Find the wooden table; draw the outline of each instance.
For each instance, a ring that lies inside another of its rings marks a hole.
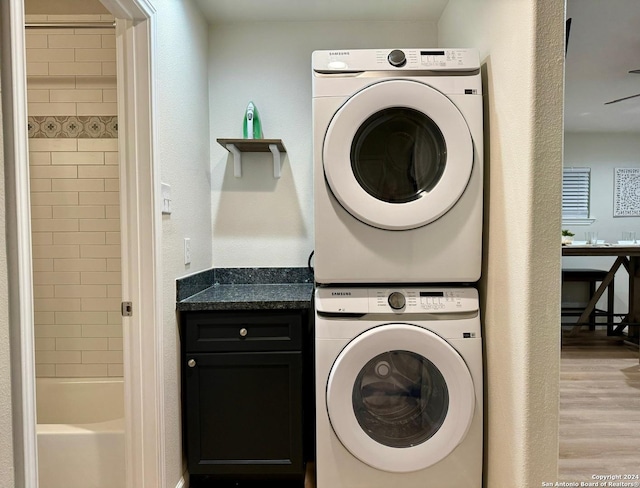
[[[603,280],[573,328],[570,334],[575,335],[583,324],[587,323],[589,316],[607,287],[612,281],[620,266],[624,266],[629,274],[629,306],[628,313],[618,325],[615,330],[619,333],[627,326],[629,326],[628,339],[638,344],[640,320],[640,245],[569,245],[562,247],[562,256],[605,256],[616,257],[615,261],[604,280]]]

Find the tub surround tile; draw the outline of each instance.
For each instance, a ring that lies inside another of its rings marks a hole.
[[[123,368],[123,364],[108,364],[108,376],[111,377],[120,377],[124,376]]]
[[[56,35],[52,33],[49,37],[48,44],[49,48],[67,48],[90,49],[100,49],[102,46],[102,37],[98,34],[88,34],[89,30],[87,29],[83,29],[84,35],[75,35],[72,28],[69,33],[61,34]],[[43,30],[39,32],[50,34]],[[50,29],[54,32],[56,30]]]
[[[49,338],[56,340],[59,338],[63,338],[82,337],[82,328],[78,325],[35,325],[35,338]]]
[[[101,338],[105,337],[110,338],[122,338],[123,334],[121,325],[82,325],[77,337],[93,338],[91,337]]]
[[[108,338],[55,338],[55,349],[61,351],[76,351],[93,350],[91,351],[100,350],[108,350]]]
[[[104,377],[108,376],[108,364],[55,364],[55,377]]]
[[[42,49],[48,47],[48,40],[47,35],[41,34],[35,34],[28,30],[25,34],[25,45],[26,49]]]
[[[35,367],[36,377],[55,377],[55,364],[36,364]]]
[[[33,288],[34,299],[45,298],[53,298],[55,295],[55,293],[53,285],[34,285]]]
[[[312,272],[307,268],[221,268],[206,271],[178,280],[177,293],[177,310],[182,311],[235,310],[278,309],[300,309],[309,308],[314,285]]]

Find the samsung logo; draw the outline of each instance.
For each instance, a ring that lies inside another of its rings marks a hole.
[[[332,51],[334,52],[329,52],[330,57],[331,56],[335,56],[348,55],[351,53],[348,51]]]
[[[353,294],[350,292],[331,292],[332,296],[350,296]]]

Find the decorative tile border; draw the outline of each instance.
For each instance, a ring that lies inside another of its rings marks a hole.
[[[117,116],[28,116],[28,130],[29,138],[118,138],[118,123]]]

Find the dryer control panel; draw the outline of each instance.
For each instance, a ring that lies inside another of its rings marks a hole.
[[[479,303],[477,290],[470,288],[433,288],[429,287],[421,288],[416,287],[400,288],[356,288],[318,287],[315,293],[315,304],[317,312],[332,313],[365,314],[370,313],[398,313],[402,314],[423,313],[443,314],[461,312],[474,312],[479,310]]]

